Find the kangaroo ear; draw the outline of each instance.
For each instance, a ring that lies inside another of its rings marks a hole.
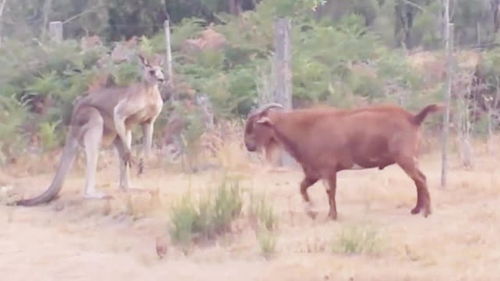
[[[159,66],[163,66],[165,62],[165,56],[161,55],[156,55],[155,58],[155,64]]]
[[[263,116],[257,120],[256,123],[259,124],[271,127],[273,124],[273,123],[270,118],[266,116]]]
[[[138,56],[141,62],[144,66],[150,66],[150,64],[148,60],[141,54],[139,52]]]

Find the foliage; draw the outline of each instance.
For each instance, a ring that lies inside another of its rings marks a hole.
[[[140,74],[141,74],[137,65],[137,64],[126,62],[115,66],[112,69],[112,75],[114,83],[119,86],[126,86],[130,84],[132,83],[130,82],[138,81],[140,78]]]
[[[56,128],[59,124],[59,122],[44,122],[39,125],[39,134],[41,141],[44,150],[50,150],[56,148],[59,143],[61,140],[56,133]]]
[[[380,250],[381,242],[379,234],[375,229],[367,227],[355,226],[350,226],[341,230],[337,237],[335,239],[332,246],[332,250],[334,253],[349,254],[377,254]]]
[[[117,85],[126,85],[138,79],[138,65],[131,63],[125,63],[118,65],[107,63],[97,67],[98,60],[102,60],[105,56],[107,49],[98,47],[84,50],[74,41],[68,40],[58,44],[44,44],[30,45],[15,41],[6,41],[0,52],[0,61],[3,65],[0,69],[0,97],[2,101],[3,114],[8,121],[4,126],[0,144],[11,157],[16,157],[15,152],[20,153],[19,149],[5,148],[21,144],[27,145],[26,140],[22,142],[16,142],[17,139],[41,139],[41,149],[46,150],[56,148],[63,140],[64,132],[60,132],[69,121],[73,102],[76,96],[84,94],[87,90],[90,83],[96,76],[106,72],[110,73]]]
[[[133,35],[140,36],[139,49],[148,54],[165,52],[163,25],[165,7],[169,11],[171,21],[174,78],[184,86],[176,89],[178,96],[192,96],[202,92],[210,97],[217,118],[231,118],[245,116],[253,106],[264,100],[269,101],[275,87],[273,63],[274,36],[273,23],[278,16],[292,17],[292,76],[294,105],[301,106],[313,103],[322,103],[343,107],[385,102],[398,103],[412,109],[420,108],[424,103],[436,101],[442,94],[442,84],[425,85],[422,80],[422,73],[418,73],[408,64],[406,48],[422,48],[433,49],[442,47],[441,8],[439,1],[421,0],[366,0],[300,0],[226,1],[222,0],[154,1],[95,0],[58,2],[44,10],[43,0],[20,0],[18,4],[8,0],[2,23],[2,31],[5,37],[0,48],[0,96],[23,105],[23,114],[9,111],[9,115],[20,114],[4,128],[12,133],[2,138],[16,139],[26,135],[30,139],[42,139],[42,148],[47,149],[57,146],[51,142],[60,143],[63,138],[49,136],[51,132],[56,135],[64,135],[63,127],[68,123],[74,98],[86,92],[90,83],[108,73],[116,85],[127,85],[139,79],[139,72],[135,61],[116,64],[109,60],[110,40],[125,38]],[[457,42],[461,45],[484,45],[495,41],[488,0],[469,1],[457,0],[452,10]],[[186,47],[186,40],[199,41],[200,35],[207,26],[224,37],[225,44],[216,48],[202,48],[193,51]],[[42,37],[45,15],[48,20],[56,19],[68,20],[64,23],[66,40],[59,44],[49,42]],[[197,140],[204,130],[198,114],[189,114],[184,139],[184,145],[195,147]],[[495,94],[499,72],[495,66],[497,48],[485,53],[484,67],[487,83]],[[77,40],[84,34],[97,34],[104,38],[104,46],[83,50]],[[405,48],[393,48],[402,42],[402,27],[409,38]],[[8,148],[9,154],[20,150]],[[242,4],[234,10],[233,3]]]
[[[278,218],[274,211],[273,207],[269,203],[269,202],[265,196],[259,196],[252,193],[250,196],[249,214],[250,218],[254,221],[255,227],[258,229],[263,229],[267,231],[271,231],[276,230],[277,226]]]
[[[265,258],[270,258],[276,251],[277,236],[276,229],[277,231],[278,218],[272,206],[265,196],[252,193],[250,195],[250,201],[248,215],[255,231],[257,240],[262,254]]]
[[[265,229],[261,229],[263,230],[259,230],[256,234],[260,249],[263,256],[267,259],[271,258],[275,253],[276,251],[277,237],[275,233],[275,232]]]
[[[26,106],[12,97],[0,95],[0,164],[4,164],[11,158],[19,153],[26,144],[22,135],[19,131],[22,124],[26,117],[27,113]]]
[[[178,24],[187,19],[196,18],[205,25],[211,23],[234,23],[231,19],[242,12],[257,12],[265,17],[288,16],[300,21],[305,18],[314,18],[334,23],[349,15],[356,15],[361,17],[364,26],[383,36],[386,42],[392,45],[397,45],[404,41],[409,48],[421,46],[432,48],[439,47],[442,34],[440,22],[442,10],[440,1],[422,0],[270,0],[243,0],[239,1],[229,0],[135,0],[131,1],[119,0],[52,1],[50,6],[45,5],[51,1],[35,0],[7,1],[2,22],[4,31],[12,38],[41,38],[49,20],[60,20],[64,22],[66,36],[73,38],[89,34],[97,34],[109,40],[117,40],[144,35],[151,36],[161,31],[163,20],[167,18],[167,11],[173,23]],[[491,7],[491,0],[457,0],[452,2],[452,21],[456,24],[457,42],[463,45],[483,44],[495,41],[493,14],[496,9]],[[406,31],[410,39],[402,37]]]
[[[242,208],[242,196],[240,187],[238,182],[229,182],[224,180],[217,188],[201,195],[197,201],[189,194],[185,196],[171,207],[170,214],[170,225],[169,230],[172,241],[180,245],[187,252],[192,242],[213,239],[230,231],[232,222],[240,216]]]

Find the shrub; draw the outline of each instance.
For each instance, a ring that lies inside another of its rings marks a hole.
[[[42,145],[44,150],[47,151],[54,149],[60,143],[62,139],[57,135],[56,130],[56,129],[60,122],[44,122],[40,124],[39,125],[38,134],[39,134]]]
[[[339,234],[336,238],[333,243],[332,251],[335,253],[348,254],[373,254],[377,253],[380,249],[380,240],[379,233],[374,229],[367,227],[354,226],[350,226],[341,230]]]
[[[267,259],[271,258],[275,253],[276,251],[276,247],[277,237],[275,232],[266,229],[262,229],[262,230],[257,231],[256,235],[262,255]]]
[[[20,128],[26,118],[27,112],[25,105],[12,97],[0,96],[0,164],[5,164],[7,160],[16,155],[21,151],[22,147],[26,145],[24,138],[20,132]]]
[[[249,215],[256,229],[264,229],[268,231],[276,230],[277,226],[278,218],[274,211],[273,207],[269,204],[265,196],[258,196],[252,193],[250,196]]]
[[[186,195],[179,201],[173,205],[170,211],[170,222],[169,231],[172,241],[180,245],[186,252],[193,242],[215,239],[219,236],[231,231],[231,225],[233,221],[241,215],[242,205],[242,196],[238,181],[229,182],[224,180],[217,188],[202,194],[198,200],[194,199],[191,194]]]
[[[259,195],[259,196],[252,193],[250,194],[249,215],[250,221],[254,228],[261,253],[266,259],[270,258],[274,255],[276,251],[277,236],[276,229],[277,231],[278,218],[274,211],[273,207],[270,205],[265,196]]]
[[[190,196],[186,195],[178,202],[173,205],[170,212],[170,227],[169,231],[171,238],[175,243],[180,244],[184,248],[190,245],[193,239],[193,234],[195,225],[199,224],[200,216],[201,218],[200,211],[202,210],[197,210],[195,204]]]

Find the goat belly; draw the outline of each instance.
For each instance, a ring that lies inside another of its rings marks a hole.
[[[379,167],[377,168],[381,169],[385,168],[388,164],[389,166],[388,161],[384,161],[378,158],[367,158],[365,159],[357,159],[349,169],[355,170],[360,169],[366,169]]]

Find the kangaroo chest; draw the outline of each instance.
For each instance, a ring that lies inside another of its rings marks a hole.
[[[126,121],[127,125],[139,124],[143,123],[150,122],[155,119],[161,111],[163,104],[160,93],[157,87],[155,87],[149,90],[148,90],[146,94],[142,95],[140,98],[132,99],[132,102],[137,106],[137,110],[132,114],[128,117]]]

